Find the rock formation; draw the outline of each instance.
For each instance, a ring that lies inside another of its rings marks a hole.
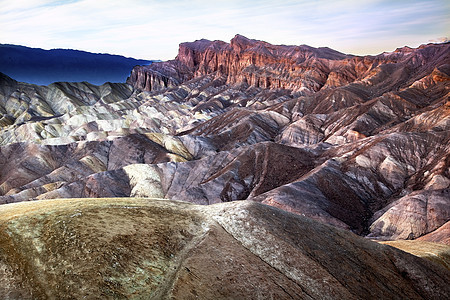
[[[450,271],[445,267],[387,246],[370,241],[344,230],[321,224],[310,219],[254,202],[244,201],[204,206],[165,200],[153,200],[134,198],[116,198],[112,199],[67,199],[17,203],[0,206],[0,294],[7,299],[74,299],[89,298],[116,299],[120,298],[167,299],[364,299],[372,298],[409,299],[445,299],[449,294]]]
[[[238,35],[229,43],[203,40],[181,44],[178,56],[173,60],[134,68],[126,84],[55,83],[48,86],[37,86],[18,82],[4,75],[0,76],[0,204],[37,199],[99,197],[153,197],[188,201],[199,204],[210,204],[240,200],[252,200],[273,206],[379,240],[412,239],[449,244],[448,224],[450,217],[450,101],[450,44],[428,44],[415,49],[401,48],[389,53],[365,57],[346,55],[330,49],[305,46],[277,46]]]

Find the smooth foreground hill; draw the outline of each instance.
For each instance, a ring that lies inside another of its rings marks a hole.
[[[152,61],[124,57],[117,55],[91,53],[83,51],[64,49],[59,49],[45,50],[37,48],[31,48],[23,46],[0,44],[0,72],[1,72],[19,81],[42,85],[48,85],[54,82],[78,82],[85,81],[95,84],[102,84],[106,82],[125,82],[132,68],[137,65],[147,65],[152,63]]]
[[[0,293],[3,299],[311,299],[446,299],[450,294],[450,271],[442,266],[388,246],[369,241],[350,232],[319,223],[310,219],[252,201],[242,201],[205,206],[173,201],[130,198],[109,199],[68,199],[25,202],[0,206]]]

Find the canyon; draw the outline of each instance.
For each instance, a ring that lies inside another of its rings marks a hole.
[[[84,82],[56,82],[44,87],[20,82],[0,73],[0,222],[8,233],[18,218],[28,228],[45,229],[29,222],[48,217],[49,232],[55,231],[58,217],[70,224],[68,215],[93,210],[105,220],[113,215],[113,206],[134,229],[149,221],[158,238],[167,238],[156,254],[164,267],[147,266],[146,272],[157,269],[165,275],[153,273],[151,282],[164,281],[159,290],[152,290],[153,297],[170,298],[206,283],[206,276],[194,270],[206,270],[218,278],[229,280],[229,291],[214,283],[201,292],[224,297],[251,298],[239,279],[226,277],[224,256],[231,255],[242,262],[242,276],[256,276],[252,285],[270,287],[257,280],[267,271],[274,287],[263,291],[261,297],[280,297],[319,298],[319,290],[327,297],[357,299],[395,294],[399,298],[438,298],[450,292],[444,288],[449,277],[450,227],[450,43],[423,45],[417,48],[404,47],[374,56],[347,55],[328,48],[275,45],[237,35],[229,42],[202,40],[180,44],[178,56],[173,60],[134,67],[125,83],[106,83],[99,86]],[[56,247],[50,237],[29,237],[18,226],[10,236],[3,234],[4,248],[0,248],[0,278],[10,278],[8,293],[16,295],[59,298],[57,270],[53,275],[54,287],[46,292],[29,273],[8,277],[16,264],[26,265],[28,270],[36,270],[39,266],[12,256],[8,249],[17,245],[45,244],[45,249]],[[401,241],[400,249],[418,248],[438,249],[440,258],[421,259],[372,241]],[[345,261],[341,267],[351,273],[375,270],[358,284],[340,276],[335,261]],[[148,211],[168,211],[173,224],[162,224],[163,220],[146,220]],[[302,260],[309,266],[319,262],[317,274],[298,274]],[[317,276],[334,282],[326,288],[314,280],[302,286],[301,280]],[[116,297],[128,297],[132,293],[121,280]],[[372,295],[364,285],[374,284],[371,276],[383,279]],[[110,287],[91,286],[114,298],[114,283]],[[8,217],[16,207],[33,218]],[[202,262],[201,255],[212,251],[214,262]],[[141,214],[131,212],[126,201],[133,207],[143,207]],[[100,223],[85,236],[92,240]],[[105,284],[107,276],[99,275],[97,284]],[[408,288],[407,280],[413,280],[417,286]],[[124,234],[116,232],[108,243]],[[194,251],[190,244],[204,245]],[[88,221],[83,221],[80,230],[88,227]],[[151,233],[136,232],[136,236],[146,236]],[[177,272],[167,271],[173,263]],[[101,246],[89,244],[90,251]],[[168,257],[169,247],[176,258]],[[210,264],[222,265],[217,271]],[[86,239],[77,236],[76,244]],[[44,254],[30,250],[33,256]],[[272,250],[279,258],[269,256]]]

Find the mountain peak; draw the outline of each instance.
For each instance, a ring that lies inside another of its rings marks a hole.
[[[260,41],[250,39],[242,35],[238,34],[235,35],[235,36],[230,42],[231,47],[236,51],[241,51],[254,46]]]
[[[192,50],[197,51],[203,51],[213,43],[213,42],[207,39],[199,39],[201,40],[196,40],[193,42],[185,42],[180,44],[180,48],[182,47],[186,47]]]
[[[236,34],[233,38],[232,40],[231,38],[231,43],[236,42],[243,42],[247,43],[248,42],[255,41],[257,40],[251,39],[250,39],[242,35],[238,34]]]

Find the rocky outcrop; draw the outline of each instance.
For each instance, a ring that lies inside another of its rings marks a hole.
[[[450,198],[450,189],[440,189],[436,190],[431,190],[415,192],[409,194],[392,203],[385,208],[375,214],[373,218],[375,220],[370,227],[371,235],[386,238],[391,240],[402,239],[414,239],[437,229],[445,224],[450,218],[450,206],[448,202]]]
[[[428,242],[435,242],[450,245],[450,237],[448,233],[449,233],[450,229],[450,220],[443,225],[437,229],[432,232],[422,236],[417,239],[423,241]]]
[[[254,202],[237,202],[208,206],[201,206],[165,200],[133,199],[82,199],[52,200],[4,205],[0,207],[0,271],[0,293],[8,299],[87,298],[138,298],[155,299],[188,298],[210,299],[215,298],[248,299],[268,298],[325,299],[359,299],[376,298],[443,299],[449,294],[450,272],[444,267],[390,247],[366,240],[351,233],[318,223],[306,218]]]
[[[245,83],[251,86],[269,89],[286,89],[297,92],[298,96],[304,94],[309,95],[322,89],[342,87],[348,84],[357,82],[363,85],[371,94],[376,93],[380,95],[390,90],[396,90],[407,86],[429,74],[434,68],[448,63],[447,46],[433,45],[424,46],[417,49],[398,49],[391,53],[384,53],[378,56],[356,57],[338,52],[328,48],[315,48],[304,45],[296,46],[272,45],[263,41],[253,40],[237,34],[229,43],[218,41],[200,40],[193,42],[180,44],[178,56],[172,61],[162,62],[143,67],[139,66],[134,69],[127,82],[137,88],[151,91],[174,86],[193,78],[210,74],[217,76],[226,76],[228,84]],[[437,80],[443,79],[437,69],[433,78]]]
[[[327,48],[314,48],[307,46],[274,46],[265,42],[249,39],[240,35],[236,35],[229,44],[219,41],[200,40],[190,43],[184,43],[180,44],[178,55],[175,60],[144,67],[136,67],[127,82],[135,87],[149,91],[158,90],[162,87],[171,87],[175,83],[180,83],[196,77],[214,73],[218,76],[227,76],[227,84],[245,83],[255,87],[288,89],[298,91],[308,90],[317,91],[325,84],[331,66],[335,60],[341,60],[352,57]]]

